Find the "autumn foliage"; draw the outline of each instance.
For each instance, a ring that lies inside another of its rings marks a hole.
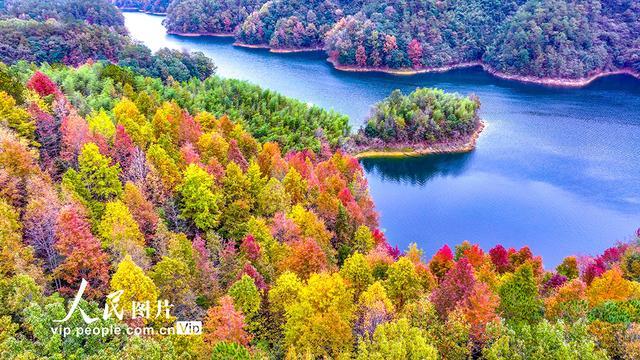
[[[488,251],[468,242],[427,255],[414,244],[404,251],[390,245],[380,226],[363,170],[356,159],[322,139],[321,149],[294,150],[289,139],[260,138],[260,132],[235,117],[204,111],[200,101],[191,102],[188,89],[137,76],[134,86],[100,78],[105,65],[99,63],[74,69],[45,67],[27,77],[22,104],[0,91],[0,111],[8,120],[0,121],[0,333],[0,352],[11,359],[27,353],[39,357],[102,357],[106,354],[144,354],[155,351],[159,358],[254,358],[461,359],[484,357],[492,359],[540,357],[559,358],[570,353],[578,358],[601,359],[637,353],[637,324],[640,320],[640,292],[637,248],[633,245],[612,247],[596,258],[567,257],[555,270],[548,270],[530,248],[513,249],[497,245]],[[173,305],[170,320],[108,320],[115,326],[162,326],[168,321],[203,320],[203,336],[106,337],[90,347],[75,337],[61,342],[47,332],[63,314],[83,278],[89,282],[82,304],[94,316],[108,293],[123,290],[120,301],[129,317],[133,303],[168,299]],[[219,101],[219,92],[210,92],[206,101]]]

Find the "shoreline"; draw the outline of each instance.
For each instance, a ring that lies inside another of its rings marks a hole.
[[[291,53],[298,53],[313,52],[317,52],[324,51],[324,48],[320,47],[316,47],[318,48],[308,48],[282,49],[278,49],[270,48],[269,52],[282,54]]]
[[[236,41],[231,45],[243,48],[256,49],[260,49],[267,50],[272,53],[281,54],[294,53],[315,52],[324,51],[324,48],[320,47],[312,48],[293,48],[289,49],[285,48],[272,48],[268,45],[262,44],[247,44],[242,42]]]
[[[149,11],[141,10],[139,12],[150,15],[155,16],[166,16],[167,14],[166,12],[162,13],[160,12],[153,12]]]
[[[376,72],[389,74],[406,76],[429,73],[440,73],[452,70],[478,66],[491,75],[504,80],[516,81],[525,83],[549,86],[574,88],[583,87],[600,78],[615,75],[629,75],[640,80],[640,73],[627,68],[610,71],[603,71],[584,78],[578,79],[546,78],[538,78],[530,76],[514,75],[507,74],[496,70],[486,64],[479,61],[462,63],[439,67],[419,69],[401,69],[361,67],[341,65],[336,63],[333,59],[328,58],[327,60],[336,70],[348,72]]]
[[[602,71],[585,78],[575,79],[547,78],[537,78],[529,76],[513,75],[500,72],[486,65],[482,65],[483,69],[492,75],[505,80],[517,81],[527,83],[550,86],[576,88],[587,86],[594,81],[601,78],[616,75],[628,75],[640,80],[640,73],[639,73],[627,68],[609,71]]]
[[[346,65],[341,65],[328,57],[327,60],[336,70],[348,72],[376,72],[397,75],[408,76],[429,73],[439,73],[446,72],[451,70],[479,66],[483,66],[482,62],[467,62],[445,66],[420,69],[411,69],[407,68],[403,69],[381,68],[365,67],[361,67]]]
[[[406,150],[391,147],[384,149],[364,149],[355,153],[350,154],[357,159],[370,158],[389,158],[412,157],[417,157],[435,154],[446,154],[467,153],[475,150],[476,146],[477,140],[487,125],[485,121],[480,120],[478,127],[470,136],[467,140],[462,143],[446,144],[434,144],[424,147]]]
[[[268,45],[256,44],[248,44],[236,41],[232,45],[237,47],[253,49],[263,49],[268,50],[269,48],[269,46]]]
[[[167,35],[172,35],[184,37],[209,37],[228,38],[233,38],[235,34],[231,33],[190,33],[176,32],[167,30]]]

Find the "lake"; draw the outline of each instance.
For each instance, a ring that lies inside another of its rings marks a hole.
[[[372,196],[381,215],[380,222],[391,244],[404,249],[414,241],[430,256],[444,244],[454,245],[466,240],[479,244],[486,250],[499,243],[518,248],[528,244],[536,254],[542,255],[546,269],[554,267],[567,255],[594,255],[619,241],[630,241],[640,224],[640,81],[627,76],[614,76],[601,79],[582,89],[551,88],[498,79],[477,68],[455,70],[446,73],[399,76],[371,73],[347,73],[334,70],[326,61],[324,53],[272,54],[267,51],[234,47],[231,39],[178,37],[165,34],[160,17],[139,13],[125,13],[126,25],[132,36],[154,50],[163,47],[201,51],[213,59],[221,76],[246,80],[289,96],[349,115],[353,129],[358,128],[370,112],[372,105],[386,97],[395,88],[407,93],[418,87],[435,87],[466,95],[474,92],[482,101],[481,116],[488,125],[480,137],[475,152],[459,155],[443,155],[403,159],[368,159],[361,162],[366,172]]]

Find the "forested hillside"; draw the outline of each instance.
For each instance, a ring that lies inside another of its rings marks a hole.
[[[165,14],[170,4],[171,0],[145,0],[143,5],[142,6],[141,10],[154,14]]]
[[[375,70],[413,72],[480,64],[495,74],[527,81],[575,84],[602,73],[621,71],[640,72],[640,2],[629,0],[455,0],[431,1],[401,0],[361,2],[276,0],[265,1],[175,0],[165,22],[169,32],[199,34],[235,34],[238,44],[265,47],[280,51],[324,48],[334,66],[346,70]]]
[[[494,69],[503,73],[530,76],[573,79],[585,77],[603,71],[612,71],[625,68],[640,72],[640,46],[638,42],[640,35],[640,2],[630,0],[608,1],[571,1],[545,0],[525,3],[509,20],[502,24],[499,32],[494,40],[487,48],[483,60]]]
[[[163,22],[169,33],[186,34],[204,34],[227,35],[234,35],[236,29],[253,11],[257,9],[263,4],[262,0],[241,1],[231,0],[220,1],[204,0],[173,0],[167,11],[167,16]]]
[[[55,19],[62,22],[85,21],[91,24],[120,28],[124,27],[124,19],[122,15],[109,1],[103,0],[53,0],[49,1],[29,0],[5,0],[6,13],[10,16],[22,19],[31,19],[39,21],[44,21],[50,19]]]
[[[100,63],[73,68],[44,66],[39,68],[21,63],[10,68],[0,64],[0,353],[3,358],[49,358],[238,359],[297,358],[418,359],[515,358],[586,359],[637,359],[640,304],[640,250],[636,243],[616,245],[597,257],[568,257],[553,271],[544,271],[542,260],[525,247],[517,250],[498,245],[486,252],[466,241],[452,250],[446,245],[432,256],[412,246],[404,252],[390,247],[380,229],[362,169],[354,158],[323,145],[317,152],[308,149],[285,151],[287,138],[254,137],[258,120],[279,121],[275,98],[266,101],[256,88],[221,79],[164,85],[161,80],[139,76],[117,66]],[[177,320],[203,320],[203,335],[148,336],[59,334],[51,331],[65,315],[83,278],[89,282],[79,305],[88,316],[101,318],[87,325],[76,311],[65,325],[90,329],[114,328],[161,328]],[[395,94],[378,108],[380,112],[402,98],[399,114],[423,100],[435,99],[432,112],[449,111],[449,104],[459,100],[465,114],[476,105],[425,89],[405,98]],[[153,303],[166,300],[172,305],[169,318],[132,318],[131,306],[135,300]],[[123,319],[101,316],[105,295],[123,289]],[[224,88],[243,87],[239,102],[229,102]]]
[[[356,16],[345,18],[332,29],[325,42],[330,57],[337,65],[386,69],[424,69],[455,66],[466,63],[484,63],[492,70],[508,75],[537,78],[581,79],[603,72],[627,69],[638,71],[637,63],[640,50],[636,40],[640,34],[640,5],[634,1],[575,0],[483,1],[451,0],[438,2],[404,0],[395,2],[384,1],[368,3]]]
[[[363,169],[351,151],[370,148],[428,146],[467,140],[480,130],[480,99],[422,87],[406,95],[397,90],[373,107],[370,118],[357,133],[351,133],[347,117],[242,81],[215,76],[213,62],[202,54],[163,49],[155,53],[128,37],[113,3],[100,0],[8,1],[0,4],[0,359],[211,359],[504,360],[537,359],[595,360],[640,358],[640,234],[595,256],[568,256],[554,270],[527,246],[518,249],[496,245],[488,250],[466,241],[428,255],[413,244],[406,249],[390,246],[406,239],[386,239]],[[578,78],[595,70],[638,69],[637,4],[630,0],[536,1],[469,0],[415,1],[270,1],[249,12],[244,1],[219,3],[196,0],[174,1],[167,11],[186,17],[190,3],[221,19],[183,22],[175,32],[227,32],[235,27],[240,41],[284,50],[320,46],[326,41],[335,64],[373,68],[422,68],[482,60],[499,71],[526,76]],[[167,2],[116,1],[122,7],[160,12]],[[201,334],[180,334],[178,322],[202,321]]]
[[[21,60],[38,63],[61,63],[69,65],[79,65],[91,60],[105,60],[127,66],[144,75],[159,77],[165,80],[171,78],[178,81],[185,81],[193,77],[204,79],[215,72],[214,64],[201,53],[192,53],[163,49],[154,54],[145,46],[135,42],[127,36],[122,15],[115,6],[106,0],[58,0],[51,2],[10,0],[5,10],[0,12],[0,61],[11,64]]]
[[[315,48],[322,47],[324,35],[343,14],[338,2],[331,0],[294,1],[290,0],[270,0],[263,5],[260,10],[253,13],[242,23],[237,32],[236,37],[240,43],[254,45],[266,45],[273,49],[286,49]]]

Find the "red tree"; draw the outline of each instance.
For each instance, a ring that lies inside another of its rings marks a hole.
[[[59,119],[41,110],[36,103],[32,103],[29,107],[29,113],[35,120],[37,141],[41,144],[40,151],[42,162],[45,167],[52,169],[54,160],[58,157],[60,150],[60,130],[59,132],[60,123]]]
[[[357,65],[361,67],[365,67],[367,63],[367,58],[366,51],[363,45],[359,45],[357,48],[356,53],[356,61]]]
[[[244,171],[246,171],[249,165],[247,161],[241,151],[236,140],[234,139],[229,141],[228,157],[229,161],[233,161]]]
[[[444,245],[433,257],[429,263],[429,267],[431,271],[438,279],[442,279],[442,278],[452,266],[454,262],[454,257],[453,253],[448,245]]]
[[[423,51],[421,43],[416,39],[414,39],[409,43],[408,47],[407,52],[410,59],[412,63],[414,68],[418,68],[422,66],[422,55]]]
[[[465,257],[457,262],[445,275],[440,286],[432,292],[431,299],[436,309],[442,318],[446,318],[449,312],[465,302],[472,292],[476,282],[472,266]]]
[[[246,324],[244,322],[244,317],[241,312],[237,311],[234,307],[233,301],[230,296],[223,296],[219,301],[219,305],[211,308],[208,310],[204,325],[205,332],[204,337],[205,342],[212,345],[222,341],[229,342],[234,342],[246,346],[251,339],[251,335],[245,331]]]
[[[261,251],[259,244],[256,242],[254,237],[250,234],[246,236],[241,245],[241,250],[250,261],[253,262],[257,261],[260,257]]]
[[[92,140],[87,123],[79,116],[75,113],[71,113],[68,117],[63,118],[60,129],[62,137],[61,150],[60,157],[64,160],[70,163],[75,163],[80,152],[84,144]]]
[[[185,112],[182,120],[179,125],[179,140],[181,145],[187,142],[194,144],[197,142],[202,133],[200,125],[191,115]]]
[[[147,199],[139,188],[133,182],[126,182],[123,197],[123,201],[130,211],[147,241],[150,241],[156,230],[157,225],[160,219],[154,208],[153,204]]]
[[[42,97],[54,94],[58,94],[60,93],[56,84],[48,77],[40,71],[36,71],[27,83],[28,88],[35,91]]]
[[[65,259],[55,270],[54,276],[62,282],[60,292],[65,295],[72,296],[83,278],[90,283],[86,293],[89,298],[96,299],[103,295],[108,286],[109,278],[109,264],[107,256],[102,250],[99,241],[91,234],[89,224],[83,215],[83,211],[77,206],[66,206],[59,214],[56,233],[58,238],[56,248]]]
[[[240,280],[243,275],[247,275],[253,279],[256,286],[261,290],[267,290],[267,285],[263,277],[251,263],[247,262],[244,267],[241,273],[239,274],[237,279]]]
[[[511,269],[509,259],[509,254],[507,250],[501,245],[496,245],[494,248],[490,249],[489,254],[492,262],[496,268],[499,273],[503,273],[508,271]]]
[[[130,137],[127,133],[124,127],[120,124],[116,125],[116,130],[113,143],[113,148],[111,152],[113,157],[114,161],[120,164],[123,170],[123,174],[126,174],[133,160],[134,155],[136,147]]]
[[[206,246],[205,241],[200,236],[196,236],[192,244],[193,252],[195,260],[197,272],[196,281],[196,286],[200,291],[202,293],[210,295],[217,289],[217,278],[216,273],[210,258],[210,253]]]
[[[467,321],[471,327],[470,335],[475,342],[482,345],[486,340],[486,325],[493,321],[499,320],[497,313],[497,309],[499,305],[499,297],[490,290],[486,284],[477,281],[472,292],[465,302],[463,310]]]
[[[191,143],[187,142],[180,148],[181,157],[187,165],[192,164],[200,164],[200,156],[196,149],[195,148]]]
[[[296,273],[302,278],[306,279],[313,273],[318,273],[328,269],[327,260],[325,254],[316,241],[310,238],[305,238],[293,242],[291,245],[291,253],[281,262],[281,267],[286,270],[290,270]]]

